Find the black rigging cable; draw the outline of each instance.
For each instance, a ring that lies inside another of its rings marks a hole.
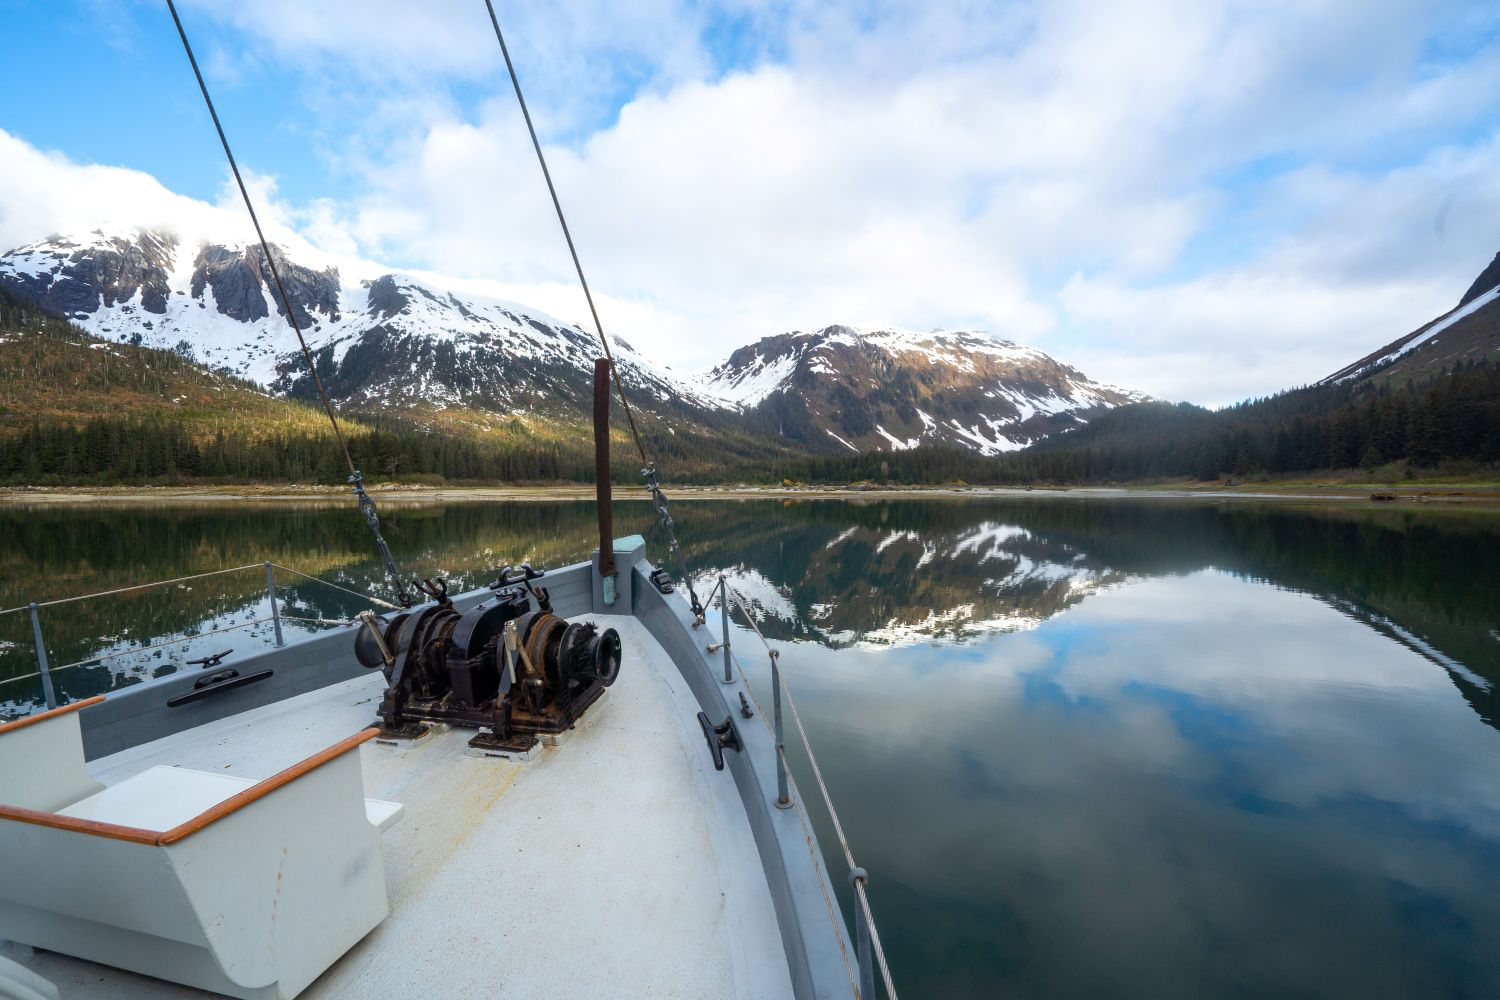
[[[600,340],[610,367],[614,383],[627,419],[632,437],[643,462],[647,465],[651,464],[634,419],[611,349],[596,308],[554,184],[525,100],[518,77],[499,24],[492,0],[484,0],[522,113],[564,236]]]
[[[657,472],[646,451],[629,403],[619,371],[596,308],[549,169],[524,97],[517,73],[504,38],[492,0],[484,0],[498,42],[531,140],[596,329],[612,374],[614,384],[634,442],[643,464],[642,474],[668,538],[671,551],[680,566],[694,615],[700,622],[703,617],[702,605],[692,585],[691,575],[677,539],[666,499],[657,480]]]
[[[353,488],[360,509],[373,532],[387,573],[403,607],[408,607],[412,603],[380,529],[373,499],[364,490],[361,474],[353,460],[331,402],[295,314],[292,303],[284,285],[269,244],[265,236],[194,54],[173,0],[167,0],[168,7],[248,213],[250,217],[286,316],[295,334],[323,407],[329,419],[350,473],[348,481]]]

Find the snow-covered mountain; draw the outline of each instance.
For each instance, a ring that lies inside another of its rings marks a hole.
[[[519,304],[472,294],[459,295],[405,274],[388,272],[347,294],[350,305],[341,318],[318,329],[309,343],[329,393],[360,408],[468,408],[505,413],[583,411],[590,407],[593,364],[601,349],[594,334]],[[658,415],[716,408],[717,402],[639,356],[629,344],[615,337],[611,345],[621,376],[639,406]],[[273,389],[306,394],[310,380],[300,355],[280,358]]]
[[[275,296],[267,293],[268,273],[261,251],[238,244],[205,243],[194,247],[183,246],[176,236],[158,229],[119,233],[100,231],[82,235],[55,236],[0,256],[0,283],[65,317],[98,337],[175,350],[201,363],[265,385],[275,377],[277,361],[297,346]],[[312,333],[336,322],[349,305],[335,269],[314,270],[277,255],[299,321]]]
[[[795,332],[767,338],[738,350],[704,377],[705,390],[724,399],[783,436],[812,447],[830,442],[850,451],[899,450],[934,444],[965,447],[988,455],[1020,448],[1052,433],[1083,425],[1095,412],[1148,398],[1141,394],[1098,383],[1038,350],[973,332],[863,330],[845,326],[831,326],[812,333]]]
[[[977,333],[915,333],[835,327],[769,337],[742,349],[701,378],[681,379],[616,338],[614,348],[622,377],[641,411],[664,421],[669,433],[680,425],[708,433],[737,432],[793,450],[826,453],[954,445],[992,455],[1081,424],[1103,409],[1144,397],[1095,382],[1038,351]],[[591,333],[523,305],[447,288],[438,281],[273,245],[272,253],[325,384],[335,400],[361,410],[424,412],[459,410],[507,414],[586,414],[597,344]],[[0,284],[60,314],[101,338],[169,349],[282,394],[311,396],[310,380],[259,246],[223,239],[185,240],[165,230],[116,228],[43,240],[0,255]]]
[[[334,398],[366,408],[437,409],[464,407],[501,412],[548,410],[585,404],[598,346],[592,334],[526,306],[472,294],[458,295],[402,273],[343,276],[335,265],[311,266],[291,260],[284,249],[273,246],[277,267],[325,382]],[[83,236],[55,237],[0,255],[0,284],[31,298],[100,337],[164,348],[283,393],[308,394],[310,379],[258,244],[207,242],[190,247],[163,230],[142,230],[122,235],[99,231]],[[623,378],[646,405],[709,407],[717,405],[642,359],[618,339],[614,346]]]
[[[1437,375],[1461,361],[1495,359],[1500,352],[1500,282],[1500,252],[1495,257],[1470,286],[1455,308],[1321,380],[1319,385],[1358,380],[1423,379]]]

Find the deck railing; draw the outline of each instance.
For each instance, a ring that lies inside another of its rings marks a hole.
[[[297,621],[318,624],[349,624],[345,620],[310,619],[284,614],[277,599],[275,574],[277,570],[340,590],[373,604],[388,608],[398,608],[394,604],[271,561],[245,565],[40,602],[0,610],[0,617],[28,611],[38,669],[33,672],[0,679],[0,686],[39,678],[46,707],[51,710],[59,705],[53,678],[55,674],[78,667],[105,663],[110,660],[191,642],[209,635],[218,635],[270,622],[273,626],[275,647],[284,645],[282,621]],[[266,615],[214,629],[210,632],[184,636],[101,654],[57,666],[51,665],[42,628],[41,609],[159,587],[171,586],[206,578],[253,571],[264,570],[269,611]]]
[[[771,727],[775,742],[778,807],[789,808],[803,797],[792,800],[788,787],[795,784],[790,777],[784,738],[783,705],[789,710],[814,780],[842,851],[855,902],[854,924],[858,965],[858,996],[864,1000],[875,1000],[874,977],[878,967],[887,1000],[897,1000],[897,994],[869,901],[867,887],[869,874],[857,864],[790,690],[785,683],[779,664],[780,654],[766,639],[743,597],[729,585],[723,574],[708,595],[711,604],[716,598],[721,608],[722,640],[717,646],[723,653],[723,682],[732,684],[736,667],[747,690],[752,688],[731,643],[729,626],[733,616],[731,605],[738,608],[744,620],[760,641],[769,660],[772,704]],[[804,810],[799,809],[805,822],[811,821]],[[763,710],[759,713],[764,723],[766,716]]]

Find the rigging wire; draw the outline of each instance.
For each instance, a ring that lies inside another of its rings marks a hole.
[[[553,204],[595,326],[596,332],[609,362],[613,380],[629,425],[631,434],[642,461],[647,467],[651,464],[629,404],[623,384],[590,290],[553,181],[520,85],[519,79],[504,38],[492,0],[484,0],[498,42]]]
[[[358,505],[374,535],[388,576],[403,607],[409,607],[412,602],[381,532],[374,502],[364,490],[361,474],[354,462],[332,404],[307,343],[268,242],[265,236],[247,189],[173,0],[167,0],[167,5],[216,130],[244,204],[250,217],[285,314],[295,334],[323,408],[330,422],[350,473],[348,480],[357,499]]]
[[[704,617],[704,608],[693,587],[691,573],[676,536],[673,519],[669,513],[667,500],[657,480],[657,471],[647,452],[627,397],[626,391],[586,279],[565,215],[522,90],[519,78],[504,38],[492,0],[484,0],[521,111],[596,330],[610,368],[614,384],[629,426],[630,433],[642,462],[642,474],[663,527],[666,531],[671,552],[680,567],[695,619],[700,623]]]

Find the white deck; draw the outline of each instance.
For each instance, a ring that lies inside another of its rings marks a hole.
[[[392,915],[301,995],[310,998],[397,996],[485,997],[790,997],[791,987],[773,906],[743,806],[730,775],[713,770],[695,718],[699,706],[667,656],[639,623],[629,617],[589,616],[620,631],[625,651],[619,680],[559,747],[539,748],[531,760],[518,763],[477,754],[465,746],[473,730],[443,730],[412,747],[368,743],[360,749],[366,796],[404,804],[406,814],[383,838]],[[369,725],[384,687],[382,675],[362,678],[95,761],[89,772],[108,785],[155,766],[176,765],[250,780],[266,777]],[[203,993],[51,953],[38,952],[23,964],[58,985],[64,998],[190,997]]]

